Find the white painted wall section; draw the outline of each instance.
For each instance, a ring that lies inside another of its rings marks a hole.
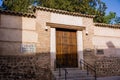
[[[51,13],[51,22],[54,23],[64,24],[69,25],[73,25],[82,26],[82,17],[73,16],[61,14]]]
[[[94,27],[94,34],[96,35],[103,36],[116,37],[120,37],[120,29],[116,29],[104,27]]]
[[[77,46],[78,58],[78,65],[80,68],[80,59],[83,59],[83,42],[82,35],[82,31],[77,31]]]
[[[51,28],[50,31],[51,29],[50,36],[50,55],[51,59],[50,57],[51,61],[51,69],[54,69],[55,66],[53,65],[55,65],[54,62],[56,58],[56,32],[55,28]]]
[[[120,48],[120,38],[116,37],[110,37],[98,36],[94,36],[93,39],[93,45],[95,45],[97,49],[98,48],[104,49],[109,48],[109,46],[113,47],[111,46],[118,48]]]
[[[35,23],[36,20],[34,18],[22,17],[22,29],[32,30],[36,30],[36,21]]]
[[[30,31],[22,31],[22,42],[36,42],[37,44],[38,40],[38,34],[36,32]]]
[[[94,31],[93,44],[95,49],[103,49],[104,51],[104,56],[120,56],[120,52],[119,54],[120,48],[120,29],[117,29],[105,27],[94,27]]]

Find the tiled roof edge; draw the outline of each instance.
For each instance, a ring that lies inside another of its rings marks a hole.
[[[0,10],[0,14],[5,14],[10,15],[21,16],[25,17],[36,18],[36,16],[34,14],[30,13],[17,12],[13,11],[5,10]]]
[[[46,11],[56,13],[69,15],[78,16],[86,17],[90,18],[94,18],[96,16],[94,15],[90,15],[84,14],[73,12],[72,12],[61,10],[49,8],[45,7],[38,6],[34,7],[38,10]]]
[[[116,28],[120,29],[120,25],[109,24],[101,23],[95,23],[94,22],[95,26],[103,27]]]

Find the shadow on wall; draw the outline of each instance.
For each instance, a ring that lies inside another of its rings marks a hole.
[[[106,44],[108,48],[109,49],[102,49],[104,50],[104,54],[100,54],[97,60],[95,61],[97,72],[98,77],[103,76],[103,77],[110,76],[120,76],[120,48],[116,48],[114,44],[110,41],[106,43]]]
[[[102,46],[99,47],[98,45],[98,48],[96,48],[95,52],[98,57],[104,57],[102,56],[111,57],[109,56],[114,57],[120,57],[120,50],[119,46],[115,46],[111,41],[109,41],[106,43],[106,47]]]
[[[19,53],[20,51],[20,46],[22,43],[22,24],[23,26],[22,21],[22,17],[18,16],[4,15],[0,14],[0,55],[5,54],[5,55],[9,54],[7,55]]]
[[[89,49],[85,50],[84,51],[84,55],[83,53],[84,57],[84,60],[89,63],[89,64],[94,65],[96,66],[97,74],[98,77],[104,76],[102,77],[109,76],[120,76],[120,48],[118,48],[110,41],[106,43],[107,47],[108,48],[104,48],[100,49],[102,48],[98,49],[100,48],[93,50],[87,50]]]
[[[27,15],[26,16],[20,15],[16,13],[16,15],[13,13],[14,14],[10,13],[13,15],[8,15],[7,13],[5,14],[0,14],[0,55],[12,55],[21,54],[25,52],[31,53],[29,52],[35,52],[35,48],[36,48],[34,43],[37,42],[37,33],[35,33],[36,28],[35,25],[36,27],[35,22],[35,18],[33,17],[31,17]]]
[[[105,49],[104,52],[109,56],[120,57],[120,48],[118,48],[110,41],[105,44],[108,46],[108,49]]]

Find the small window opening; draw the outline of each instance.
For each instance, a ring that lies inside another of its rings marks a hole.
[[[102,49],[97,49],[97,54],[102,55],[100,54],[104,54],[104,50]]]

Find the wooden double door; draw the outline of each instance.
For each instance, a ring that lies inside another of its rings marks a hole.
[[[57,29],[56,30],[56,53],[57,51],[56,56],[57,68],[59,63],[60,66],[61,64],[61,67],[65,67],[69,68],[76,67],[78,66],[77,53],[77,44],[76,31],[72,30]]]

